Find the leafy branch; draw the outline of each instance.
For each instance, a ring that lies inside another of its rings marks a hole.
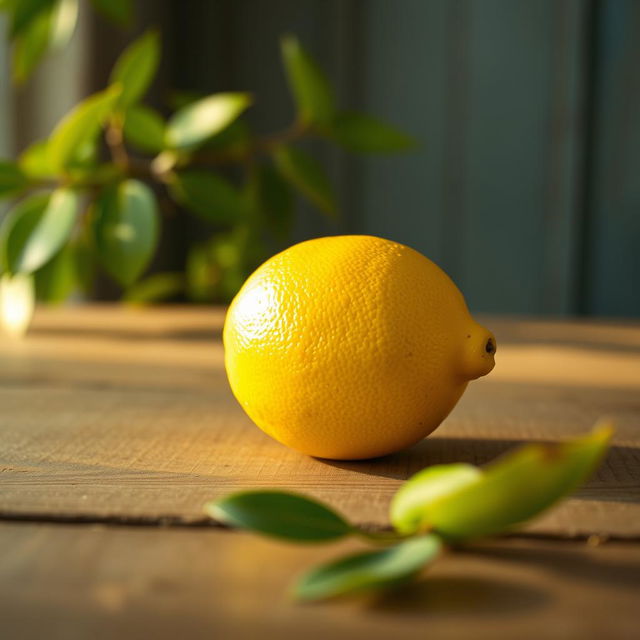
[[[526,445],[481,469],[468,464],[437,465],[424,469],[405,482],[392,499],[390,509],[391,531],[373,534],[354,525],[325,505],[301,495],[271,490],[239,492],[205,505],[206,514],[220,522],[290,542],[319,543],[334,541],[354,535],[383,548],[350,555],[317,567],[303,575],[293,588],[294,597],[301,600],[318,600],[355,593],[389,588],[412,581],[430,564],[447,549],[474,539],[505,532],[537,515],[580,486],[597,466],[606,452],[613,432],[612,424],[602,423],[589,435],[563,443]]]
[[[261,134],[253,132],[246,116],[256,99],[244,92],[226,92],[205,96],[188,96],[174,112],[165,115],[142,102],[156,75],[161,55],[160,35],[153,28],[134,41],[119,57],[112,70],[107,87],[81,101],[58,124],[47,139],[32,143],[15,161],[0,160],[0,198],[17,200],[0,225],[0,291],[9,308],[34,296],[52,302],[63,300],[77,290],[90,292],[95,274],[101,268],[119,284],[127,301],[147,302],[184,293],[193,301],[226,300],[233,296],[248,274],[270,253],[290,243],[295,211],[296,193],[330,218],[337,219],[339,209],[331,183],[321,164],[299,144],[309,138],[334,143],[350,151],[392,153],[411,149],[415,144],[406,134],[370,116],[339,110],[328,78],[295,38],[289,35],[281,40],[282,64],[297,108],[294,120],[280,132]],[[157,273],[143,278],[156,252],[163,226],[160,213],[175,210],[176,203],[181,211],[195,215],[212,234],[189,248],[183,272]],[[15,39],[34,21],[61,9],[61,4],[72,0],[27,0],[17,3],[10,0],[3,5],[10,15]],[[21,294],[11,302],[12,280],[20,276]],[[104,11],[110,3],[93,1]]]

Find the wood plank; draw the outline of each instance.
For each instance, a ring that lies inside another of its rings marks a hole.
[[[640,383],[640,330],[635,325],[499,320],[486,322],[496,329],[499,345],[496,372],[471,385],[460,404],[435,435],[407,451],[371,462],[328,462],[294,453],[261,433],[241,411],[226,385],[219,339],[223,310],[172,310],[132,311],[106,307],[40,311],[32,333],[22,342],[2,342],[4,366],[0,372],[0,512],[44,517],[73,516],[104,518],[201,519],[203,502],[240,488],[277,487],[302,491],[326,500],[358,522],[380,527],[386,524],[389,499],[404,479],[429,464],[460,461],[483,464],[519,442],[544,439],[553,440],[585,432],[602,414],[614,417],[618,426],[614,449],[593,479],[577,495],[529,526],[528,531],[562,536],[598,534],[626,537],[640,536],[640,407],[637,400]]]
[[[266,638],[368,638],[477,638],[498,639],[536,636],[543,630],[546,638],[571,639],[632,638],[637,630],[637,594],[640,587],[640,545],[609,543],[595,548],[575,543],[502,540],[473,547],[464,553],[445,556],[434,565],[417,586],[389,595],[310,606],[294,604],[285,595],[292,580],[307,568],[359,546],[351,542],[330,546],[288,546],[244,534],[211,530],[4,524],[0,526],[0,548],[12,550],[0,557],[0,616],[4,638],[63,640],[117,638]]]

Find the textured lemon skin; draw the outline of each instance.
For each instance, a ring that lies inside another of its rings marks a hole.
[[[468,380],[488,373],[494,365],[493,353],[486,350],[492,334],[474,322],[457,287],[440,268],[424,256],[404,245],[372,236],[334,236],[302,242],[269,259],[250,276],[230,306],[224,326],[225,365],[233,393],[251,419],[270,436],[296,450],[317,457],[336,459],[360,459],[386,455],[414,444],[433,431],[450,412],[466,388]]]

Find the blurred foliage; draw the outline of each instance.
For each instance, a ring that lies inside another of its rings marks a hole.
[[[173,96],[174,112],[167,117],[141,102],[155,78],[161,55],[161,35],[153,28],[131,43],[118,58],[109,77],[109,87],[82,100],[61,120],[46,140],[37,140],[14,160],[0,160],[0,198],[14,201],[0,228],[0,275],[7,291],[13,279],[33,281],[20,291],[34,291],[40,300],[58,303],[79,290],[91,295],[95,275],[104,270],[121,288],[124,301],[145,303],[181,295],[198,302],[230,300],[250,272],[271,252],[290,243],[295,217],[296,193],[306,199],[323,214],[335,220],[340,211],[329,179],[321,163],[298,146],[309,137],[340,145],[347,150],[368,153],[401,152],[415,145],[409,136],[370,116],[340,110],[328,78],[294,36],[282,38],[282,61],[296,107],[297,117],[286,130],[265,136],[252,131],[245,117],[255,98],[246,93],[192,94],[185,92]],[[67,43],[75,28],[79,0],[0,0],[0,10],[6,13],[15,82],[25,82],[44,54]],[[186,215],[194,214],[211,231],[189,249],[183,273],[146,273],[155,254],[162,229],[161,213],[176,208]],[[120,26],[131,25],[134,11],[130,0],[91,0],[92,7]]]

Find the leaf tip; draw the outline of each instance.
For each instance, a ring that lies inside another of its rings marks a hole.
[[[205,515],[212,519],[220,522],[224,522],[224,510],[220,506],[221,500],[215,500],[207,502],[203,506],[203,511]]]

